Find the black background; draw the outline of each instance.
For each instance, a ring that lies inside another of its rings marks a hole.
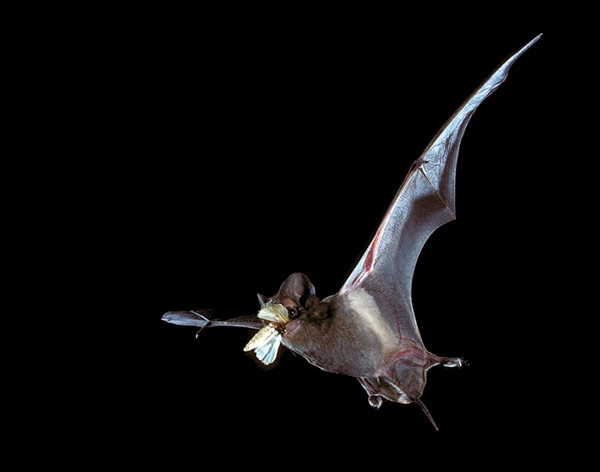
[[[574,399],[582,383],[569,369],[576,364],[582,260],[590,219],[586,165],[565,128],[578,120],[565,80],[588,66],[588,55],[574,56],[562,30],[539,21],[521,26],[436,28],[418,14],[399,17],[383,12],[320,12],[229,11],[216,13],[141,11],[75,12],[75,18],[46,22],[45,12],[22,17],[26,27],[14,36],[13,98],[17,101],[8,128],[16,168],[8,171],[9,281],[6,289],[12,303],[6,373],[20,419],[12,432],[20,444],[55,442],[47,455],[68,461],[81,451],[86,463],[199,467],[218,457],[223,465],[351,464],[363,458],[396,467],[411,459],[469,464],[510,460],[523,452],[533,461],[542,453],[535,438],[570,436],[562,421],[581,410]],[[320,371],[286,351],[273,369],[264,369],[241,350],[252,334],[243,330],[206,330],[196,341],[193,329],[164,324],[159,317],[168,310],[212,308],[219,318],[257,312],[256,291],[271,296],[290,272],[306,272],[322,297],[336,292],[357,262],[409,168],[448,117],[497,65],[541,31],[545,36],[514,65],[507,81],[476,112],[464,136],[457,176],[457,221],[443,227],[428,241],[415,271],[413,301],[426,347],[436,354],[465,357],[471,364],[464,370],[433,368],[423,398],[441,429],[436,433],[418,407],[387,403],[377,412],[356,380]]]

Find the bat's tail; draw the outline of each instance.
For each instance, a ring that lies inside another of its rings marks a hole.
[[[429,411],[425,405],[420,399],[413,400],[421,409],[427,417],[437,432],[439,429]]]

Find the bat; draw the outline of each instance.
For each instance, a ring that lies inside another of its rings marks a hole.
[[[466,364],[460,357],[446,357],[433,354],[425,348],[416,321],[411,298],[412,280],[417,260],[426,241],[437,228],[455,219],[455,175],[460,143],[468,122],[479,105],[502,84],[515,61],[540,38],[540,34],[505,60],[458,109],[435,136],[420,157],[413,163],[364,254],[337,294],[320,299],[308,276],[295,272],[285,280],[275,295],[269,298],[258,294],[260,309],[257,315],[238,317],[226,320],[211,320],[203,311],[171,311],[163,315],[162,320],[173,324],[198,327],[240,327],[258,330],[245,347],[243,351],[253,351],[258,360],[267,365],[275,362],[281,345],[305,358],[311,364],[323,370],[357,378],[367,394],[369,405],[379,409],[384,400],[404,404],[415,403],[421,408],[436,429],[437,425],[421,399],[426,383],[428,370],[433,366],[460,367]]]

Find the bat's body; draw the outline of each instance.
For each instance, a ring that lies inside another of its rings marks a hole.
[[[455,218],[455,174],[459,145],[468,122],[476,109],[505,79],[509,69],[519,56],[537,40],[539,35],[506,60],[465,102],[442,128],[409,171],[370,244],[356,267],[338,293],[321,300],[316,295],[315,288],[304,274],[292,274],[282,285],[276,295],[268,299],[258,295],[262,308],[257,317],[244,317],[221,321],[213,321],[196,312],[169,312],[162,318],[170,323],[201,327],[210,326],[239,326],[261,330],[245,349],[256,350],[257,357],[267,364],[274,361],[280,343],[321,369],[357,378],[368,393],[369,403],[378,408],[384,400],[402,403],[417,402],[431,418],[420,399],[425,386],[427,369],[438,364],[454,367],[463,365],[462,359],[435,356],[426,349],[419,333],[412,306],[411,293],[412,278],[418,257],[427,239],[436,229]]]

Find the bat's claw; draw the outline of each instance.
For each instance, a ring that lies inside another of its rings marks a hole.
[[[441,357],[440,356],[439,361],[444,367],[452,368],[457,367],[459,368],[464,367],[468,365],[468,363],[465,359],[457,357]]]
[[[368,401],[370,406],[376,409],[380,408],[383,402],[383,398],[381,396],[375,395],[369,395],[368,397]]]

